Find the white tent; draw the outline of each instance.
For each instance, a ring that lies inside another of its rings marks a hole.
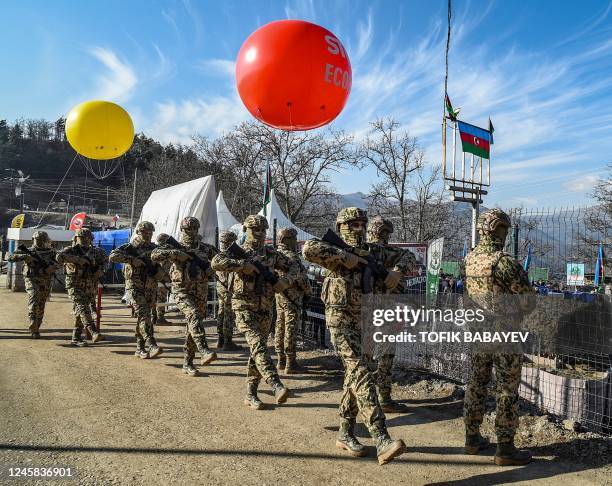
[[[232,215],[227,206],[224,200],[222,191],[219,192],[216,202],[217,217],[218,223],[219,232],[230,230],[234,226],[239,224],[238,220]]]
[[[204,242],[215,245],[215,231],[218,225],[215,196],[216,192],[214,176],[207,176],[180,184],[155,191],[151,195],[143,207],[139,221],[148,221],[154,224],[156,234],[165,233],[178,239],[180,231],[180,221],[187,216],[196,217],[200,222],[200,232],[203,236]]]
[[[294,228],[297,232],[298,241],[305,241],[314,238],[314,236],[307,233],[292,223],[283,212],[279,205],[275,195],[274,189],[272,189],[270,195],[270,201],[266,206],[266,217],[268,221],[269,227],[266,237],[268,240],[273,238],[274,221],[276,218],[276,227],[277,231],[283,228]],[[263,208],[258,214],[263,215]]]

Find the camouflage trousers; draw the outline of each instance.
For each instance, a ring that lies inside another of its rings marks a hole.
[[[156,296],[156,303],[163,303],[167,302],[168,298],[169,291],[163,286],[158,286]],[[165,317],[166,308],[163,306],[154,306],[152,310],[152,316],[155,321],[164,319]]]
[[[371,374],[364,359],[361,348],[361,334],[359,330],[351,327],[329,327],[331,340],[342,361],[345,370],[342,395],[339,410],[340,416],[344,419],[355,419],[360,412],[364,423],[373,437],[381,432],[380,424],[384,424],[385,416],[379,404],[375,385]]]
[[[377,395],[380,403],[386,403],[391,401],[392,381],[392,373],[393,363],[395,355],[393,354],[385,354],[375,357],[366,354],[364,357],[373,376],[377,391]]]
[[[146,287],[144,288],[134,288],[130,289],[130,295],[134,314],[137,320],[135,331],[135,336],[138,348],[143,348],[145,344],[149,345],[154,337],[154,328],[151,319],[152,310],[155,308],[156,296],[156,287]]]
[[[223,336],[227,340],[232,338],[235,320],[234,312],[231,307],[231,303],[227,299],[219,300],[219,304],[217,316],[217,328],[218,336]]]
[[[28,305],[29,331],[34,332],[38,332],[43,320],[46,302],[49,296],[51,288],[51,281],[38,281],[26,278],[25,285],[27,295]]]
[[[196,350],[202,352],[208,348],[206,340],[204,324],[206,307],[206,301],[204,301],[195,294],[191,293],[182,292],[174,294],[177,306],[186,318],[185,338],[184,351],[185,356],[192,359],[195,355]]]
[[[247,382],[258,385],[262,377],[268,383],[279,379],[277,371],[267,347],[267,340],[270,332],[272,315],[270,310],[255,310],[234,309],[236,324],[240,332],[244,334],[247,342],[250,348],[250,355],[247,364]]]
[[[485,410],[485,404],[487,393],[487,385],[490,381],[493,365],[496,373],[497,402],[495,426],[498,443],[507,443],[513,440],[518,424],[518,390],[520,383],[522,355],[516,354],[489,354],[481,353],[472,356],[472,373],[466,388],[464,403],[464,419],[466,427],[466,434],[471,435],[477,434],[482,423]]]
[[[75,316],[74,329],[80,334],[83,328],[90,328],[96,330],[93,314],[95,309],[95,296],[91,296],[91,289],[87,289],[80,287],[69,287],[67,291],[73,305],[73,312]]]
[[[275,350],[278,355],[285,355],[295,357],[296,351],[296,333],[298,329],[301,329],[302,311],[301,307],[296,306],[280,295],[276,293],[276,311],[275,340]]]

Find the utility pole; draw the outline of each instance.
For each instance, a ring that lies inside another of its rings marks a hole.
[[[131,209],[130,224],[130,228],[134,227],[133,226],[133,223],[135,207],[136,191],[137,171],[137,167],[135,167],[134,174],[133,186],[132,203]]]

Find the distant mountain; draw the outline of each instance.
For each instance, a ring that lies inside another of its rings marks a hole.
[[[340,195],[341,203],[341,207],[357,207],[365,209],[367,208],[366,194],[359,192],[344,194]]]

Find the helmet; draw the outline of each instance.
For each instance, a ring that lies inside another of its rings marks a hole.
[[[388,220],[384,219],[380,216],[376,216],[371,221],[368,226],[368,234],[374,237],[379,237],[381,232],[386,229],[390,234],[394,232],[393,224]]]
[[[80,228],[75,231],[75,237],[78,238],[87,238],[93,240],[93,233],[90,228]]]
[[[283,228],[277,231],[277,241],[282,242],[284,238],[288,238],[286,237],[297,239],[297,230],[293,228]]]
[[[338,229],[340,224],[345,223],[352,221],[359,220],[363,221],[367,223],[368,220],[366,211],[356,207],[348,207],[340,210],[337,216],[336,223],[336,228]]]
[[[237,238],[236,234],[231,231],[225,231],[219,234],[219,242],[225,244],[230,244],[235,241],[237,240]]]
[[[157,236],[156,241],[159,245],[160,243],[160,245],[165,243],[170,237],[171,236],[165,233],[161,233]]]
[[[143,231],[148,231],[152,232],[156,230],[153,224],[147,221],[143,221],[139,223],[138,224],[136,228],[136,233],[139,233]]]
[[[248,215],[243,224],[243,232],[246,228],[263,227],[266,229],[269,227],[267,219],[262,215],[256,214],[258,215]]]
[[[181,230],[198,230],[200,227],[200,223],[197,218],[193,217],[186,217],[182,219],[180,227]]]
[[[38,239],[46,241],[49,241],[50,239],[47,232],[38,230],[32,235],[32,239],[34,240],[38,240]]]
[[[509,216],[505,212],[498,208],[494,208],[485,212],[478,217],[477,228],[481,235],[485,235],[493,233],[499,226],[504,226],[508,228],[512,225]]]

